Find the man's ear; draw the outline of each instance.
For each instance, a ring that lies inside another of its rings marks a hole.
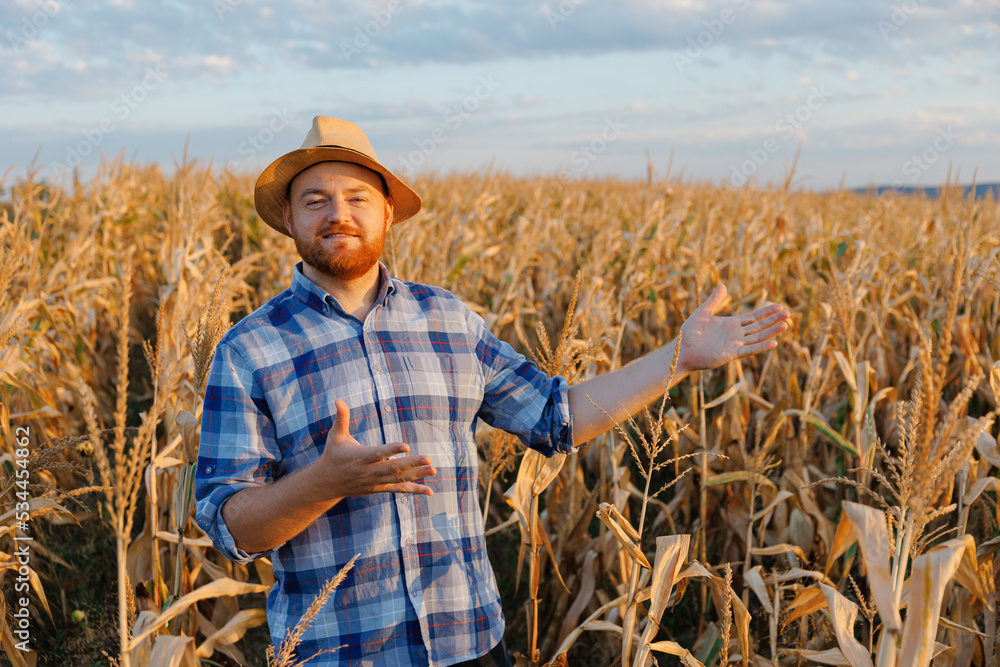
[[[386,222],[386,229],[387,231],[392,224],[393,216],[394,212],[392,200],[387,195],[386,200],[385,208],[386,216],[385,218]]]
[[[282,206],[282,217],[284,226],[290,236],[294,236],[293,232],[291,216],[290,205],[287,199],[284,199]]]

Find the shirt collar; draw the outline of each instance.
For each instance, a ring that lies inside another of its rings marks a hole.
[[[333,308],[343,314],[345,312],[336,299],[305,276],[302,270],[303,263],[299,261],[294,268],[291,289],[292,293],[309,306],[328,316]],[[383,305],[388,295],[396,290],[395,281],[389,274],[385,265],[380,260],[379,265],[379,272],[380,288],[373,307]]]

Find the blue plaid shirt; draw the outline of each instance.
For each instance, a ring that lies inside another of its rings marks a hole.
[[[411,454],[429,456],[438,473],[422,482],[434,490],[434,496],[384,493],[343,499],[298,535],[270,552],[276,580],[266,602],[272,642],[277,646],[303,614],[324,584],[358,553],[357,564],[305,634],[297,652],[301,659],[343,644],[339,651],[318,656],[309,665],[449,665],[483,656],[501,640],[504,628],[500,599],[487,553],[478,490],[478,458],[474,432],[477,418],[519,436],[523,443],[546,454],[571,451],[573,440],[566,380],[548,377],[488,330],[483,320],[445,289],[392,279],[381,264],[381,288],[375,304],[363,322],[347,314],[334,299],[302,274],[297,265],[291,287],[234,326],[218,344],[207,384],[196,478],[197,521],[225,556],[244,565],[261,556],[238,549],[221,516],[223,503],[242,488],[265,485],[318,459],[335,414],[334,400],[345,399],[351,411],[350,434],[364,447],[394,442],[408,442]]]

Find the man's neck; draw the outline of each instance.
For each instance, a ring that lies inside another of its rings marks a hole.
[[[336,299],[345,312],[363,321],[373,305],[378,295],[380,287],[380,270],[378,262],[362,276],[352,279],[335,278],[318,271],[310,265],[303,262],[303,274],[314,283]]]

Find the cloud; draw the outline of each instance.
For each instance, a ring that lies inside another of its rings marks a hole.
[[[661,162],[676,147],[679,163],[720,175],[774,132],[777,121],[802,106],[813,86],[829,86],[834,98],[801,132],[808,135],[802,165],[823,155],[829,163],[814,169],[835,181],[851,161],[848,150],[869,158],[878,152],[890,174],[933,139],[937,127],[946,121],[964,136],[947,154],[958,159],[998,147],[1000,68],[991,50],[1000,33],[1000,4],[953,0],[892,0],[888,3],[756,0],[504,0],[359,0],[331,3],[321,0],[118,0],[110,3],[15,0],[0,4],[0,101],[9,111],[0,122],[0,144],[23,165],[44,142],[43,161],[62,160],[104,118],[112,115],[116,128],[99,146],[110,155],[125,147],[166,163],[190,133],[194,153],[242,163],[264,160],[298,144],[314,114],[333,114],[361,122],[378,150],[396,160],[411,153],[443,124],[448,137],[427,161],[429,168],[460,167],[469,156],[496,154],[510,165],[554,166],[600,135],[608,119],[620,114],[628,126],[587,173],[644,162],[647,148]],[[496,75],[503,85],[456,128],[449,127],[445,114],[475,90],[479,76]],[[252,161],[240,147],[268,124],[273,108],[288,104],[295,117]],[[126,118],[115,116],[114,102],[141,85],[151,67],[166,74],[165,82]],[[782,150],[794,154],[799,134],[782,143]],[[691,60],[683,69],[675,65],[677,53]],[[939,104],[946,99],[967,101],[966,107]]]
[[[1,59],[0,100],[16,95],[86,99],[111,96],[134,82],[149,65],[158,64],[175,74],[174,80],[219,80],[252,69],[265,69],[278,62],[319,70],[418,66],[427,63],[465,64],[515,58],[529,59],[644,51],[681,52],[708,31],[712,35],[711,56],[695,64],[700,67],[718,66],[723,51],[764,62],[778,54],[803,63],[820,58],[851,61],[854,72],[860,60],[889,67],[909,67],[937,54],[958,63],[982,57],[1000,31],[1000,7],[994,4],[918,0],[886,6],[865,1],[780,3],[773,0],[625,0],[619,3],[600,3],[593,0],[528,0],[448,2],[444,0],[374,0],[339,3],[335,12],[327,2],[296,0],[280,3],[263,0],[179,0],[168,2],[59,3],[54,0],[20,0],[0,6]]]

